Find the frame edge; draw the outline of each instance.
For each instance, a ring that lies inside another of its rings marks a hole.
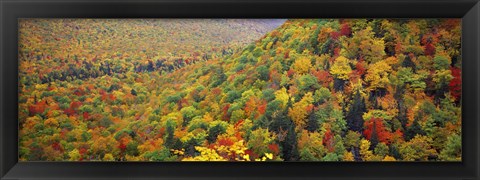
[[[4,36],[4,22],[5,20],[4,1],[0,0],[0,11],[3,13],[0,13],[0,34],[1,32],[0,41],[0,52],[2,60],[0,62],[0,66],[2,71],[0,74],[0,119],[0,161],[0,179],[9,178],[14,178],[9,174],[10,170],[14,169],[19,166],[18,162],[11,167],[10,168],[4,160],[5,156],[7,158],[5,148],[7,147],[5,143],[6,133],[6,127],[4,126],[5,116],[4,112],[5,104],[4,98],[5,96],[4,92],[5,84],[4,78],[6,78],[5,68],[4,64],[6,60],[7,55],[3,54],[5,53],[7,48]],[[475,32],[476,37],[472,40],[475,45],[474,47],[478,49],[480,42],[480,25],[479,21],[480,17],[480,3],[477,1],[473,7],[468,11],[464,17],[471,18],[475,19],[477,21],[475,25]],[[475,166],[472,173],[475,173],[473,179],[480,179],[480,172],[479,168],[480,160],[480,143],[477,142],[480,137],[480,132],[477,131],[475,132],[477,143],[475,146],[477,151],[476,152]],[[480,73],[476,72],[476,90],[480,90]],[[478,63],[480,55],[480,52],[476,51],[475,55],[474,55],[477,62],[476,66],[477,70],[480,70],[480,63]],[[480,103],[480,91],[476,91],[476,104]],[[476,121],[478,121],[480,116],[480,110],[476,114],[477,118]],[[480,131],[480,123],[476,122],[476,127]],[[466,179],[464,178],[457,178],[460,179]],[[377,179],[382,179],[380,178],[374,178]]]

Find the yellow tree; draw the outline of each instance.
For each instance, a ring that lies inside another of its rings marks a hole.
[[[187,157],[181,160],[184,161],[227,161],[227,159],[226,159],[221,156],[213,149],[207,148],[208,147],[195,146],[195,148],[200,154],[199,156],[191,157]]]
[[[352,152],[346,151],[345,152],[343,156],[343,161],[354,161],[354,157]]]
[[[75,149],[71,151],[68,153],[69,158],[70,156],[69,160],[72,161],[77,161],[81,158],[81,154],[80,154],[78,149]]]
[[[281,87],[283,88],[274,92],[275,95],[275,99],[278,100],[282,102],[282,108],[284,108],[287,104],[290,97],[288,93],[287,92],[285,87]]]
[[[291,117],[296,126],[296,129],[299,130],[303,129],[305,126],[307,121],[306,117],[308,113],[307,110],[307,106],[308,106],[313,103],[314,100],[311,92],[309,92],[304,95],[304,96],[300,101],[294,104],[293,103],[293,107],[289,109],[288,115]]]
[[[334,76],[339,79],[346,80],[348,80],[349,76],[348,76],[351,72],[352,70],[349,64],[349,59],[346,58],[342,56],[340,56],[335,59],[334,63],[330,69],[330,73]]]
[[[361,155],[363,160],[366,161],[371,161],[374,157],[373,151],[369,150],[371,144],[370,141],[366,140],[367,139],[362,139],[360,145],[360,155]]]
[[[382,59],[385,54],[385,47],[384,40],[374,37],[375,32],[372,31],[372,27],[368,26],[365,29],[354,32],[352,38],[345,38],[342,43],[344,45],[344,49],[342,49],[343,53],[341,53],[349,58],[354,58],[358,59],[362,58],[369,63],[373,63],[378,61]]]
[[[104,161],[114,161],[115,160],[112,154],[108,153],[104,155],[103,160]]]
[[[393,157],[388,155],[386,155],[382,161],[395,161],[397,160]]]
[[[389,65],[384,61],[380,61],[370,65],[370,66],[367,71],[367,76],[366,74],[365,80],[370,83],[370,88],[371,90],[379,88],[383,88],[387,86],[390,82],[388,76],[391,71],[392,71],[392,67]]]
[[[312,66],[310,59],[306,58],[307,57],[302,57],[297,59],[296,59],[292,66],[296,73],[297,72],[299,74],[304,74],[308,73],[310,69]]]

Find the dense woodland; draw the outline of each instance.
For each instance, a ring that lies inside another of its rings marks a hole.
[[[19,160],[24,161],[460,161],[462,157],[461,128],[461,24],[459,19],[306,19],[278,20],[210,20],[166,19],[132,20],[54,19],[21,19],[19,23]]]

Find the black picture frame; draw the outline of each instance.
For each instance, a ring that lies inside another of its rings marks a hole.
[[[479,112],[480,92],[479,74],[480,14],[480,4],[478,0],[318,0],[179,0],[102,0],[98,1],[90,0],[0,0],[1,32],[0,93],[0,179],[153,179],[305,179],[473,179],[480,179],[480,173]],[[183,163],[179,162],[18,162],[18,117],[18,87],[18,72],[17,45],[18,18],[462,18],[462,50],[463,66],[462,70],[463,88],[462,112],[463,126],[462,135],[463,151],[463,162],[390,162],[386,163],[372,162],[280,162],[258,163],[216,162]]]

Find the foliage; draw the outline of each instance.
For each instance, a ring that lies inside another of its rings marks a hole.
[[[20,19],[19,24],[19,112],[19,161],[315,161],[460,161],[462,157],[461,134],[462,121],[461,117],[462,91],[461,27],[459,19],[309,19],[273,20],[207,19],[203,20],[175,19],[130,19],[126,20],[90,19]]]

